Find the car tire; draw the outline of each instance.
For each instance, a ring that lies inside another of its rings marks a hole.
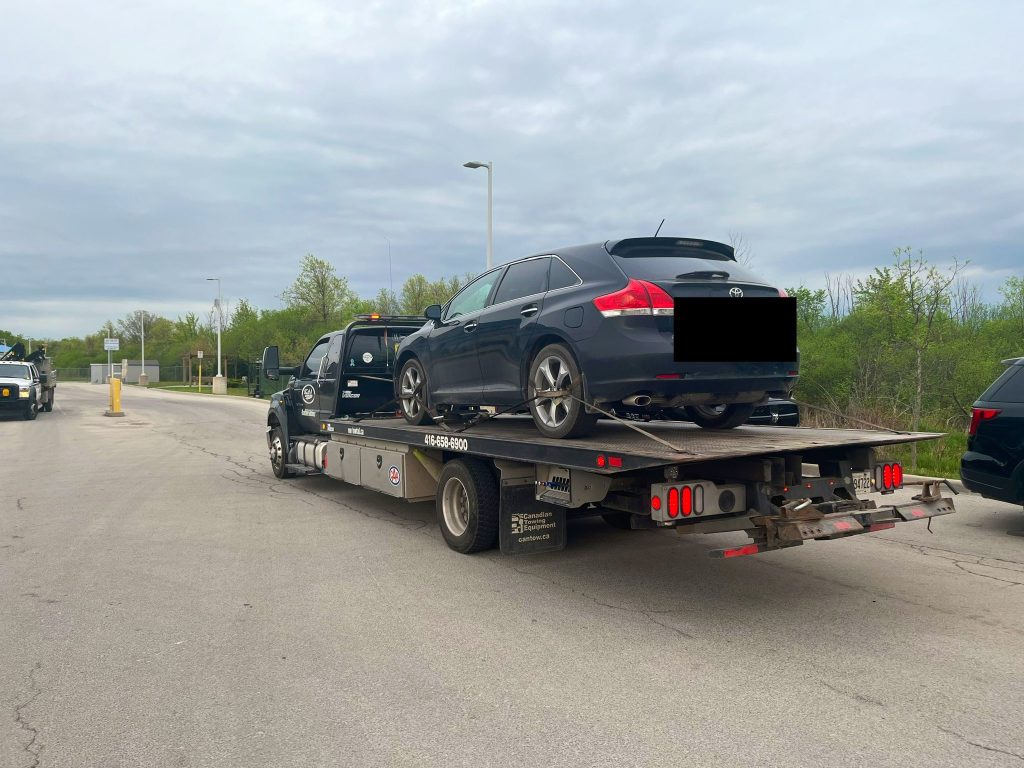
[[[465,458],[452,460],[445,464],[440,474],[436,496],[436,512],[440,530],[448,546],[456,552],[469,554],[493,548],[497,542],[499,519],[499,497],[496,479],[486,464],[478,459]]]
[[[38,413],[38,403],[33,399],[27,405],[23,414],[25,420],[35,420]]]
[[[563,344],[550,344],[541,349],[531,362],[527,384],[527,397],[531,414],[539,433],[550,438],[572,438],[584,436],[592,431],[597,420],[597,414],[587,414],[583,402],[583,393],[581,372],[571,352]],[[537,397],[537,391],[568,391],[572,397]]]
[[[402,414],[409,424],[417,426],[432,424],[433,420],[427,406],[427,377],[424,369],[418,358],[409,358],[402,367],[398,377],[396,389]]]
[[[713,407],[703,406],[686,406],[684,410],[687,417],[699,426],[706,429],[721,430],[734,428],[744,423],[752,414],[756,406],[752,403],[738,403],[720,406],[720,411]]]
[[[270,448],[270,458],[273,471],[275,476],[280,479],[286,479],[292,477],[293,473],[287,466],[287,443],[282,429],[279,425],[275,425],[272,430]]]

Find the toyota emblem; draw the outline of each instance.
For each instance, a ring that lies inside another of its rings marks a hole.
[[[743,296],[743,292],[741,288],[737,287],[734,287],[729,290],[729,296],[731,297],[738,298]]]

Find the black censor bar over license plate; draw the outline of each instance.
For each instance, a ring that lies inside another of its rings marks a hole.
[[[677,297],[674,301],[674,361],[681,362],[793,362],[797,360],[797,330],[796,299],[792,297]]]

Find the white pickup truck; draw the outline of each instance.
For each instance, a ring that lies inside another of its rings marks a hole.
[[[53,389],[47,386],[49,374],[42,374],[34,363],[19,361],[0,361],[0,409],[19,409],[26,420],[34,419],[40,409],[47,411],[52,410],[53,398]]]

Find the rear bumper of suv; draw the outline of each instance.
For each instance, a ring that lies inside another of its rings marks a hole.
[[[671,346],[661,334],[650,334],[656,337],[652,340],[624,333],[613,345],[607,336],[592,338],[579,345],[578,351],[590,398],[597,403],[617,403],[636,395],[650,396],[660,405],[673,406],[738,402],[758,402],[766,395],[779,398],[788,398],[797,380],[796,363],[677,363],[673,359]]]
[[[961,461],[961,478],[966,488],[984,497],[1013,504],[1024,504],[1024,494],[1021,487],[1021,481],[1013,474],[1006,471],[991,457],[972,451],[967,451]],[[986,469],[996,469],[997,471],[986,471]]]

